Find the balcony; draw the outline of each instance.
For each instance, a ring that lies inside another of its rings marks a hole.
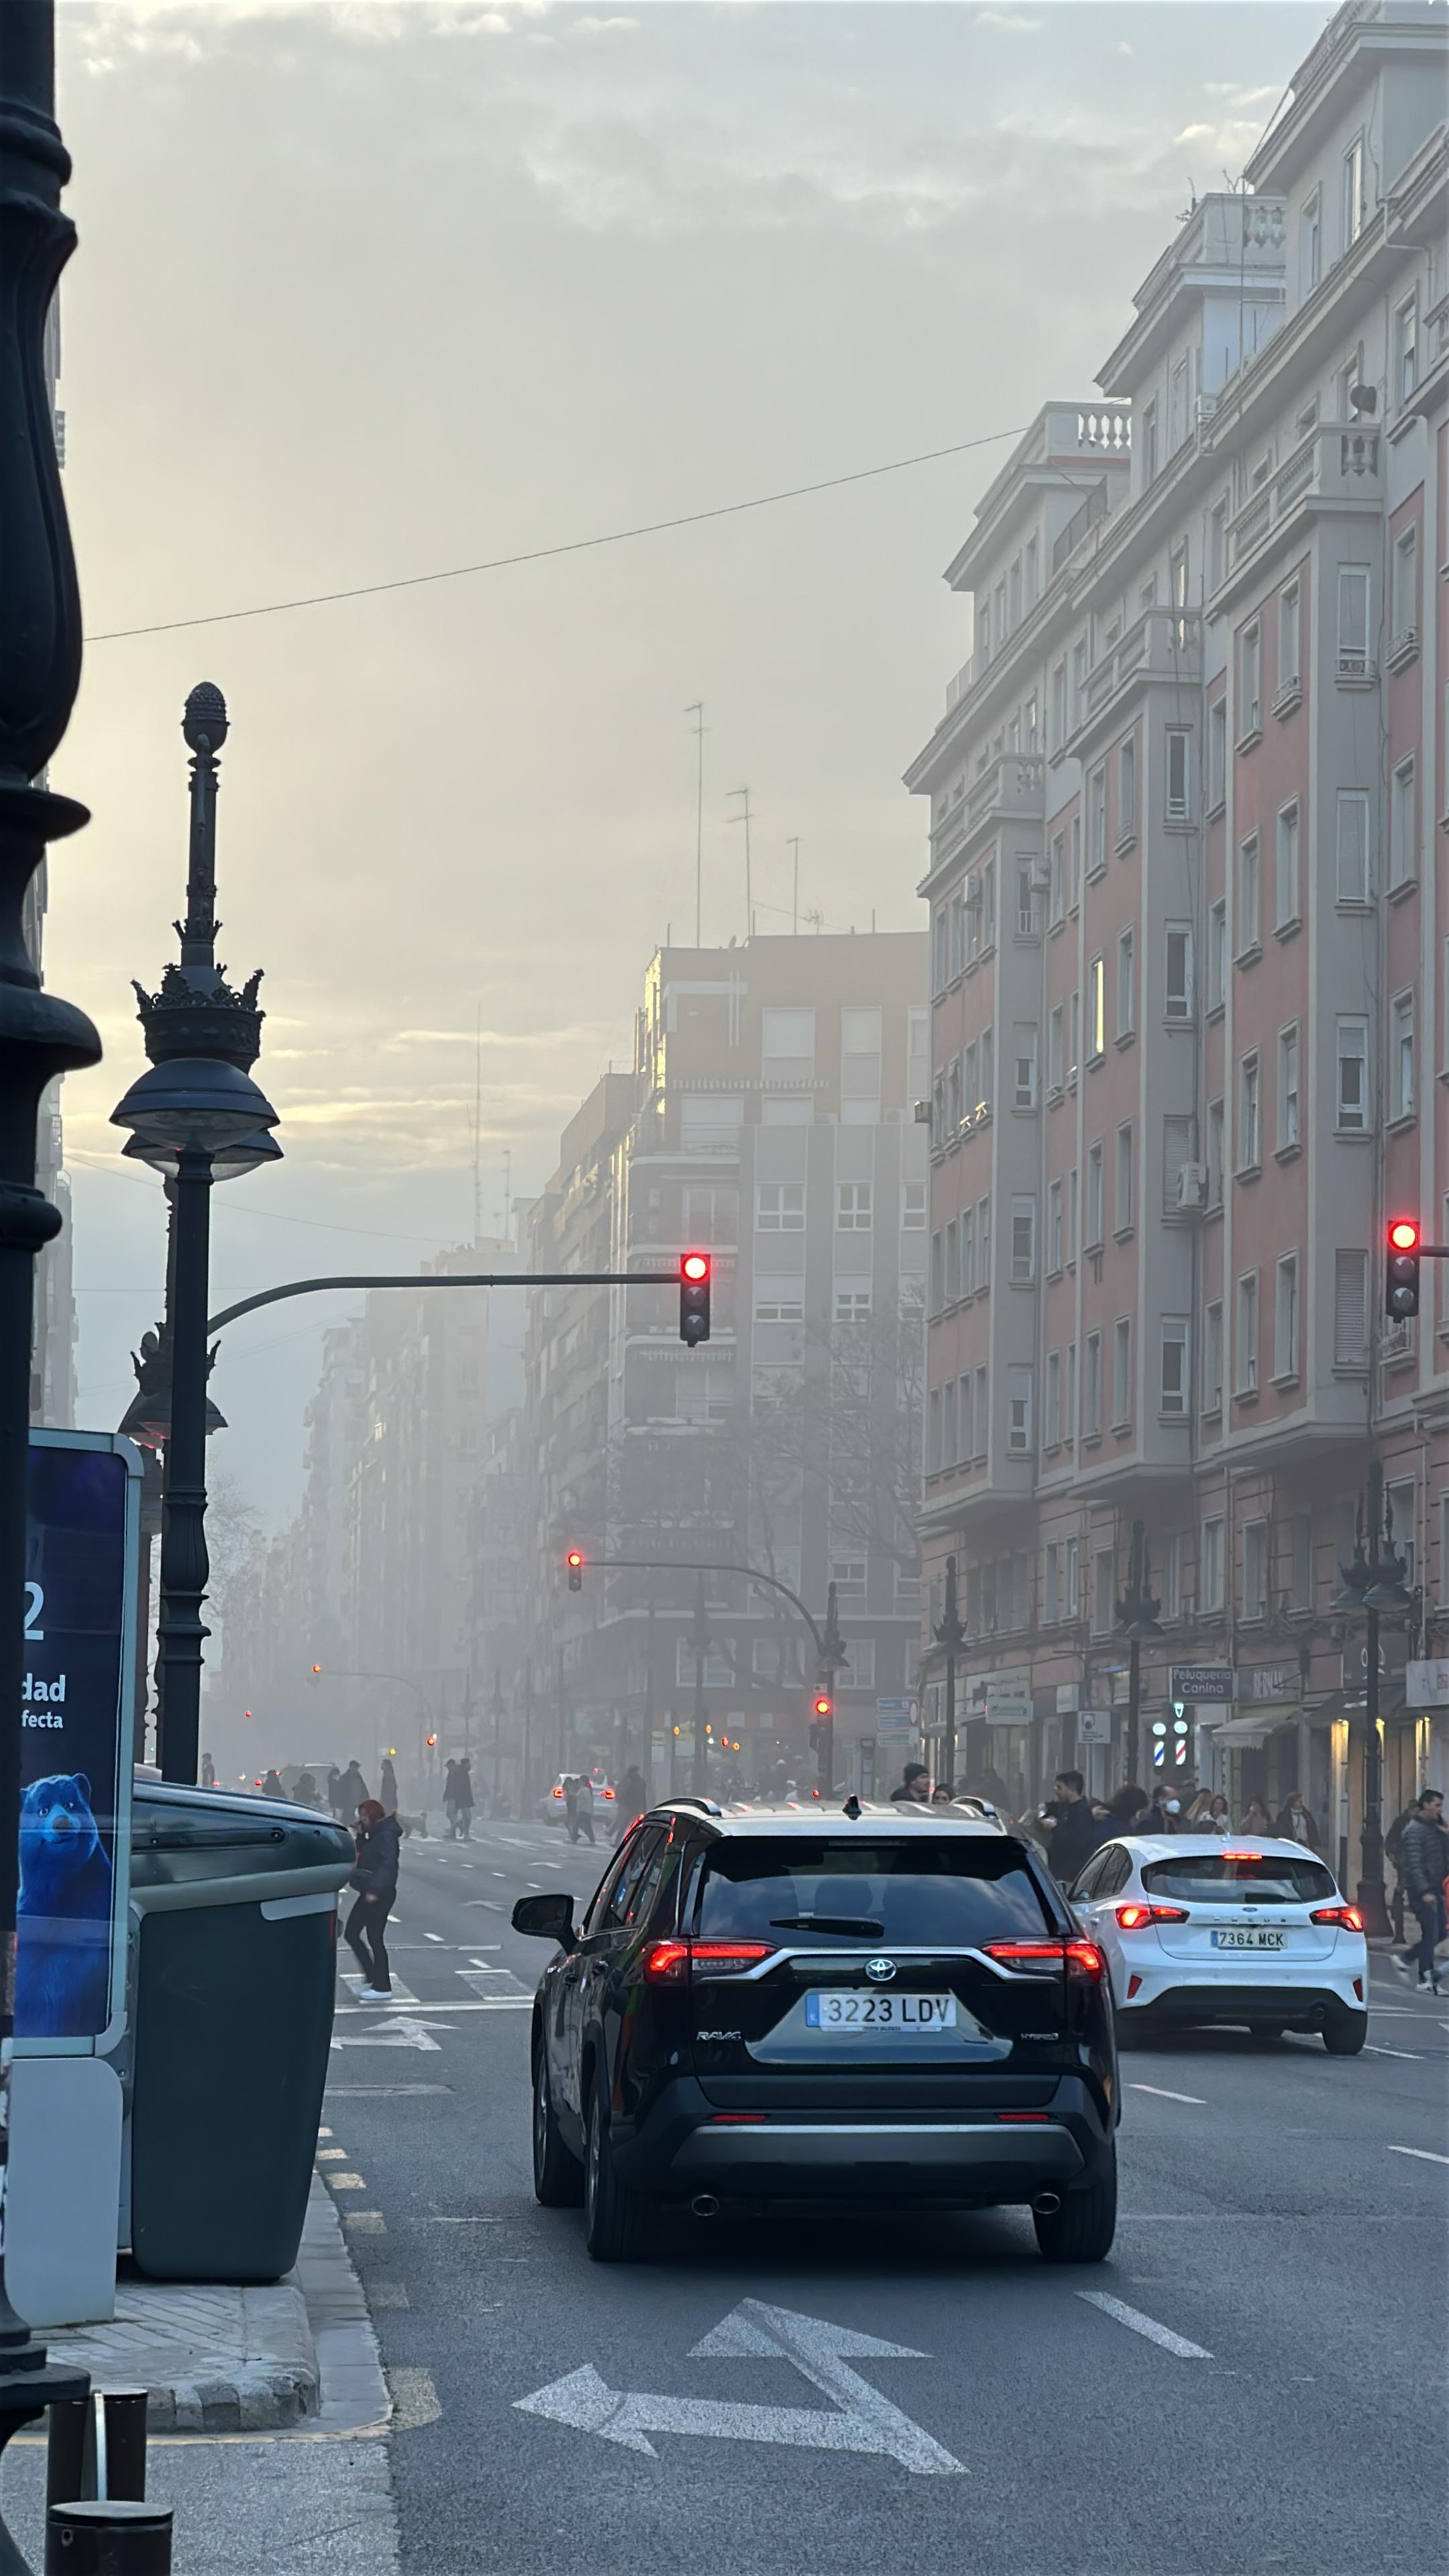
[[[1225,588],[1245,565],[1255,560],[1291,518],[1308,509],[1369,508],[1377,512],[1381,505],[1381,431],[1358,424],[1347,426],[1319,423],[1227,525]]]
[[[995,759],[969,789],[965,804],[964,831],[969,841],[1001,822],[1041,821],[1044,809],[1044,759],[1039,755],[1006,754]]]
[[[1201,619],[1198,613],[1157,606],[1144,612],[1118,639],[1106,647],[1086,675],[1077,730],[1073,738],[1073,747],[1111,715],[1127,691],[1146,681],[1196,684],[1201,678]]]
[[[951,713],[971,688],[974,675],[975,658],[973,654],[947,683],[945,702],[946,714]]]

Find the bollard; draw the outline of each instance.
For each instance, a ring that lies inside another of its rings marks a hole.
[[[172,2509],[124,2499],[51,2504],[47,2513],[44,2576],[170,2576],[172,2561]]]
[[[94,2439],[95,2418],[92,2398],[52,2404],[48,2411],[46,2507],[95,2494],[96,2485]]]
[[[97,2491],[112,2500],[143,2502],[146,2496],[148,2391],[144,2388],[106,2390],[101,2394],[102,2421],[98,2431],[105,2445],[102,2465],[98,2440],[98,2472],[103,2464],[104,2475],[97,2474]],[[84,2489],[71,2489],[72,2496],[83,2493]],[[67,2501],[59,2496],[52,2501]]]

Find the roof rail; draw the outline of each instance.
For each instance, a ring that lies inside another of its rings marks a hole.
[[[713,1817],[721,1817],[723,1812],[721,1806],[714,1800],[699,1794],[689,1794],[660,1802],[676,1808],[690,1808],[697,1809]]]

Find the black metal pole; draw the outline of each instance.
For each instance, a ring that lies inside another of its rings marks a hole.
[[[945,1595],[946,1665],[944,1724],[942,1747],[942,1776],[947,1786],[954,1787],[956,1764],[956,1672],[959,1631],[957,1592],[957,1560],[953,1553],[946,1561]]]
[[[165,1781],[194,1786],[198,1776],[203,1645],[209,1632],[200,1615],[210,1574],[205,1532],[206,1488],[207,1322],[211,1161],[207,1152],[191,1147],[181,1153],[175,1182],[171,1421],[167,1445],[159,1588],[158,1646],[156,1668],[158,1761]]]
[[[640,1768],[645,1784],[646,1798],[652,1795],[652,1779],[654,1707],[655,1607],[651,1598],[647,1612],[646,1643],[646,1659],[643,1712],[643,1741]]]
[[[1138,1781],[1140,1700],[1140,1640],[1134,1635],[1129,1641],[1129,1694],[1125,1749],[1124,1785]]]
[[[54,122],[54,0],[9,0],[0,13],[0,2449],[51,2401],[84,2397],[89,2382],[83,2372],[45,2368],[45,2355],[11,2306],[4,2280],[21,1776],[29,1415],[35,1257],[60,1229],[60,1215],[36,1188],[36,1116],[42,1091],[55,1074],[99,1061],[100,1041],[85,1015],[41,989],[24,937],[24,905],[47,843],[73,833],[89,819],[83,807],[36,784],[65,733],[79,682],[81,639],[75,568],[59,479],[43,342],[52,295],[76,237],[58,202],[71,168]],[[0,2576],[26,2564],[0,2522]]]
[[[561,1774],[568,1769],[567,1710],[566,1710],[563,1648],[559,1647],[556,1654],[557,1727],[558,1733],[558,1768]]]
[[[1361,1833],[1361,1875],[1356,1894],[1368,1937],[1388,1938],[1393,1930],[1386,1899],[1382,1821],[1382,1749],[1379,1725],[1379,1614],[1376,1607],[1366,1607],[1365,1740],[1363,1766],[1363,1815]]]

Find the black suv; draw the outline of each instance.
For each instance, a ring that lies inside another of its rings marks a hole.
[[[1044,2255],[1087,2262],[1107,2255],[1115,2231],[1118,2086],[1110,1988],[1103,1960],[1032,1851],[988,1816],[904,1804],[795,1812],[721,1807],[695,1797],[658,1806],[631,1827],[576,1930],[567,1894],[526,1896],[513,1907],[513,1929],[559,1942],[536,1997],[531,2034],[535,2194],[547,2206],[584,2202],[587,2249],[596,2260],[629,2260],[639,2249],[649,2204],[680,2200],[709,2215],[724,2201],[907,2199],[961,2207],[1029,2203]]]

